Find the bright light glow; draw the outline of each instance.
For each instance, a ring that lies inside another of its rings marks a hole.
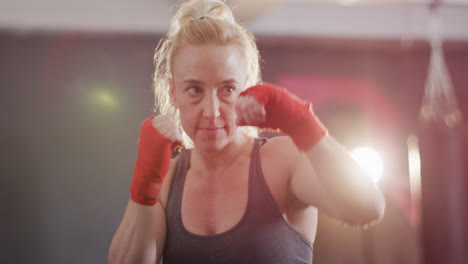
[[[105,90],[95,90],[93,96],[94,98],[97,103],[102,106],[109,109],[112,109],[118,106],[118,100],[114,95],[109,92]]]
[[[367,147],[360,147],[355,149],[351,153],[351,155],[357,162],[367,173],[370,178],[376,183],[381,177],[383,173],[383,161],[381,157],[378,152],[371,148]]]
[[[421,170],[420,157],[418,141],[417,137],[414,135],[410,135],[407,140],[408,148],[408,161],[409,171],[410,183],[411,195],[413,200],[418,200],[421,192]]]

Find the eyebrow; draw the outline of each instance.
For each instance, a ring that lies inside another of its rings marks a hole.
[[[188,79],[183,81],[185,82],[183,83],[190,83],[201,84],[205,84],[201,81],[196,79]],[[221,82],[221,84],[231,83],[235,82],[233,83],[238,83],[238,81],[236,79],[232,78],[230,79],[228,79]]]
[[[235,79],[227,79],[229,80],[225,80],[220,83],[226,84],[224,83],[230,83],[235,82],[233,83],[237,83],[239,82]]]
[[[204,83],[200,81],[195,79],[188,79],[183,81],[185,82],[183,83],[191,83],[202,84]]]

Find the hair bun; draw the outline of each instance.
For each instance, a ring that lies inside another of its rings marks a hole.
[[[182,4],[175,15],[171,23],[170,34],[174,34],[178,32],[180,28],[190,21],[192,20],[210,18],[215,19],[225,20],[235,24],[235,20],[231,10],[223,1],[219,0],[190,0]]]

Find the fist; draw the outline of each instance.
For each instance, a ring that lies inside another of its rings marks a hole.
[[[304,151],[309,149],[327,134],[327,130],[314,114],[310,103],[299,98],[285,89],[268,83],[263,83],[251,87],[239,94],[239,106],[236,105],[236,111],[240,124],[254,125],[262,128],[279,129],[290,136],[293,140],[298,148]]]
[[[241,96],[237,99],[235,106],[235,110],[237,118],[236,123],[239,126],[261,126],[266,120],[266,114],[265,107],[256,100],[253,96],[249,95]]]
[[[172,142],[175,143],[182,144],[183,142],[182,134],[180,129],[177,125],[177,123],[173,120],[171,116],[167,115],[157,115],[159,116],[155,116],[152,120],[152,123],[153,127],[161,133],[164,137],[168,139]]]

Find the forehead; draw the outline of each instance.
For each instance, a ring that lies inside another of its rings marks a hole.
[[[245,79],[245,70],[244,57],[239,46],[234,44],[228,45],[204,44],[202,45],[188,45],[180,49],[176,54],[172,62],[172,71],[174,79],[185,79],[189,78],[202,79],[227,78]]]

